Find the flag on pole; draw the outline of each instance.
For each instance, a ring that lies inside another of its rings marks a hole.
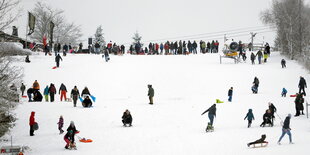
[[[28,22],[29,30],[28,35],[30,35],[34,32],[35,26],[35,21],[36,19],[34,15],[29,12],[28,13]]]
[[[55,26],[53,22],[51,21],[49,25],[50,27],[49,31],[50,30],[49,32],[50,34],[50,46],[52,49],[53,39],[53,32],[54,26]]]

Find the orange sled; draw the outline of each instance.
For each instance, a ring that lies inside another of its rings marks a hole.
[[[78,141],[85,143],[89,143],[93,141],[91,139],[87,139],[83,138]]]

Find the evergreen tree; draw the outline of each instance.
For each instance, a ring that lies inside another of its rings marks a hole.
[[[104,34],[103,31],[101,24],[96,30],[96,32],[94,36],[95,36],[95,39],[93,43],[94,44],[98,42],[99,43],[101,47],[106,45],[106,42],[105,42],[103,34]]]
[[[142,37],[141,35],[140,37],[140,35],[137,30],[134,34],[135,35],[131,38],[135,41],[132,43],[133,46],[139,42],[142,48],[143,45],[141,41]]]

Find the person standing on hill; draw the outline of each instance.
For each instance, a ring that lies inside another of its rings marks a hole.
[[[248,123],[248,128],[251,127],[252,121],[253,120],[255,119],[253,113],[252,114],[252,109],[249,109],[247,115],[246,113],[246,118],[245,116],[244,121],[247,117]]]
[[[22,96],[24,96],[24,92],[26,88],[26,87],[22,82],[20,89],[22,93]]]
[[[283,60],[282,58],[281,63],[282,68],[286,68],[286,62],[284,58]]]
[[[233,87],[231,87],[228,92],[228,101],[231,102],[232,100],[233,91]]]
[[[40,86],[38,82],[37,81],[36,79],[35,82],[33,84],[33,89],[36,90],[40,90]]]
[[[33,111],[32,110],[31,115],[29,119],[30,131],[30,136],[34,136],[34,125],[36,122],[35,121],[35,117],[34,119],[35,115],[35,112]]]
[[[255,76],[253,83],[256,88],[257,92],[256,93],[258,92],[259,83],[259,79],[256,77]]]
[[[50,95],[50,101],[53,102],[54,102],[54,97],[56,93],[56,89],[54,85],[54,84],[51,83],[49,89],[49,91],[48,91]]]
[[[153,90],[152,85],[148,85],[148,92],[149,100],[149,104],[153,105],[154,89]]]
[[[203,112],[201,115],[206,114],[204,113],[209,112],[208,115],[210,121],[210,125],[213,126],[214,117],[216,116],[216,104],[213,104],[210,108]]]
[[[59,134],[61,134],[65,131],[61,128],[63,128],[64,120],[62,115],[61,115],[57,124],[58,124],[58,128],[60,132]]]
[[[251,56],[251,60],[253,66],[255,63],[255,59],[256,57],[254,53],[252,51]]]
[[[287,114],[289,115],[285,118],[285,120],[283,124],[282,130],[282,134],[279,139],[278,142],[279,146],[280,145],[282,144],[280,143],[285,134],[288,134],[289,138],[290,144],[293,144],[292,139],[292,138],[290,130],[291,130],[290,125],[291,114]]]
[[[46,88],[44,90],[43,94],[45,98],[45,101],[48,102],[49,98],[48,96],[49,92],[49,87],[47,85]]]
[[[62,56],[61,58],[60,54],[57,54],[56,58],[55,56],[56,67],[59,68],[59,64],[60,60],[63,61]]]
[[[60,99],[61,102],[64,97],[65,102],[67,99],[66,95],[67,91],[66,86],[62,83],[59,89],[59,94],[61,94]]]
[[[305,81],[304,77],[300,76],[299,85],[298,84],[299,90],[299,94],[300,94],[302,90],[305,97],[306,95],[305,88],[307,88],[306,79]]]
[[[260,65],[261,63],[261,59],[263,55],[262,51],[260,49],[256,54],[256,56],[258,57],[258,61]]]
[[[79,90],[78,90],[76,86],[75,85],[71,92],[71,97],[73,100],[74,107],[76,107],[76,105],[77,101],[80,96]]]

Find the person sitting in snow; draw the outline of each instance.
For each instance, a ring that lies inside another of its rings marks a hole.
[[[85,87],[82,92],[81,95],[83,98],[84,98],[89,95],[90,96],[91,95],[87,87]]]
[[[127,108],[126,110],[123,114],[122,118],[123,126],[126,126],[126,124],[129,124],[129,126],[132,126],[132,117],[129,110]]]
[[[265,142],[266,136],[267,135],[263,134],[260,139],[257,140],[253,142],[248,143],[247,146],[250,147],[250,145],[262,143],[268,143],[266,140]]]
[[[86,98],[84,99],[82,103],[83,107],[91,107],[92,106],[92,102],[90,98],[88,97],[90,96],[86,96]]]
[[[42,94],[37,90],[35,90],[33,94],[34,94],[33,100],[36,102],[41,102],[43,98]]]
[[[270,126],[273,126],[272,121],[272,117],[273,117],[271,112],[268,108],[268,110],[266,110],[265,114],[263,116],[263,121],[261,125],[259,126],[261,127],[265,127],[266,124],[270,124]]]

